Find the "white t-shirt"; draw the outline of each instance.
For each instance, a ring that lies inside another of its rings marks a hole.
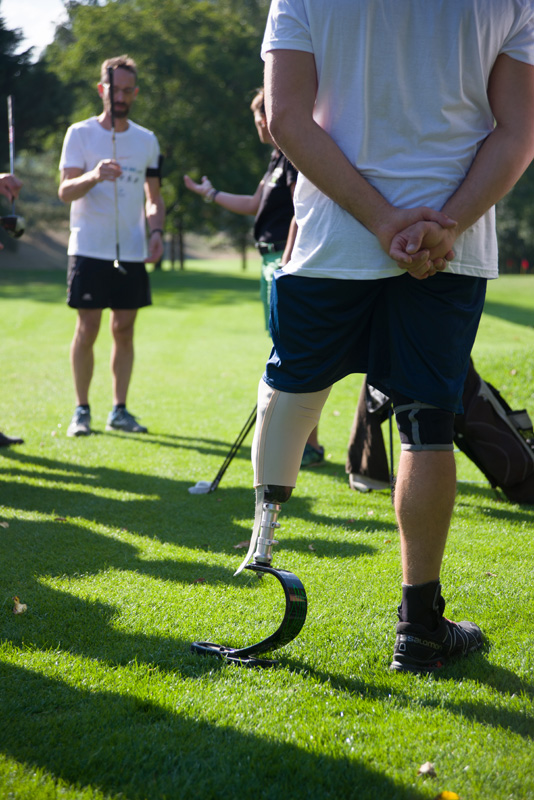
[[[314,53],[319,83],[313,119],[326,130],[361,174],[396,207],[408,208],[423,205],[439,210],[462,182],[481,144],[495,125],[487,97],[488,77],[500,53],[534,65],[534,0],[284,0],[272,1],[261,53],[281,49]],[[290,263],[283,269],[304,275],[348,279],[380,278],[403,274],[382,250],[376,238],[350,215],[299,174],[294,199],[299,232]],[[448,271],[474,276],[497,277],[497,246],[493,208],[455,242],[455,258]]]
[[[144,207],[145,203],[144,186],[147,168],[157,168],[159,160],[159,146],[155,134],[141,126],[129,121],[128,130],[116,134],[116,158],[122,169],[122,176],[117,180],[118,196],[120,258],[125,261],[143,261],[147,256]],[[89,190],[85,196],[71,203],[68,255],[81,255],[103,259],[114,259],[116,255],[115,240],[116,235],[115,218],[114,184],[110,181],[102,181]],[[113,155],[111,131],[105,130],[95,116],[68,127],[60,160],[60,169],[72,167],[80,168],[85,172],[91,170],[103,159],[111,159]]]

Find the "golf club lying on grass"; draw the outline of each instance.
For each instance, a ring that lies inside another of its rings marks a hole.
[[[0,226],[8,232],[15,238],[19,238],[24,233],[25,227],[25,222],[23,217],[17,215],[15,211],[15,201],[13,198],[12,205],[12,214],[0,218]],[[13,103],[12,94],[7,97],[8,117],[9,154],[10,160],[10,173],[14,175],[14,126]]]
[[[121,274],[126,275],[127,271],[120,263],[119,225],[118,200],[118,188],[116,180],[114,182],[114,201],[115,223],[115,234],[116,256],[113,265]],[[116,144],[115,125],[114,102],[114,88],[113,67],[107,67],[110,104],[112,144],[112,158],[116,162]]]
[[[217,488],[228,467],[243,443],[246,437],[254,425],[256,418],[257,406],[255,406],[220,468],[215,478],[211,481],[199,481],[193,486],[188,489],[189,493],[194,494],[205,494],[214,492]]]

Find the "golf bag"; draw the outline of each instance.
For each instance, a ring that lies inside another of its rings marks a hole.
[[[497,390],[479,376],[471,362],[464,388],[463,400],[464,414],[456,416],[454,442],[476,465],[494,488],[500,488],[509,501],[521,504],[534,504],[534,434],[532,422],[526,410],[513,411]]]
[[[531,420],[526,410],[513,411],[495,388],[481,378],[470,361],[462,398],[464,413],[455,417],[454,432],[454,443],[481,471],[494,489],[500,489],[509,501],[520,504],[534,504],[534,433]],[[348,452],[346,471],[362,475],[381,481],[388,481],[387,457],[380,424],[387,418],[392,401],[365,383],[362,389],[355,417]]]
[[[352,473],[384,483],[393,482],[393,463],[388,468],[388,457],[382,432],[382,423],[389,418],[391,422],[392,404],[390,398],[371,385],[365,380],[360,395],[354,419],[349,442],[345,469],[348,474]],[[390,441],[392,447],[392,437],[390,428]],[[392,453],[389,460],[393,462]]]

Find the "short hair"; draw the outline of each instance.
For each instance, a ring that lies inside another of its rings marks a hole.
[[[108,68],[112,68],[114,71],[119,68],[131,72],[137,81],[137,66],[135,61],[127,55],[119,56],[107,59],[101,64],[101,83],[106,83],[108,76]]]
[[[261,114],[265,116],[266,112],[265,108],[264,95],[264,91],[263,87],[256,90],[256,94],[251,103],[250,109],[254,112],[259,110]]]

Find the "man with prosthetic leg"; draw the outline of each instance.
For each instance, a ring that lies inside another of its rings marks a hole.
[[[306,436],[316,423],[331,385],[352,372],[368,374],[370,383],[393,399],[402,446],[394,500],[401,545],[403,583],[392,669],[426,673],[440,667],[451,657],[480,649],[483,635],[475,623],[446,620],[439,576],[455,498],[456,478],[452,440],[453,414],[461,412],[462,389],[483,306],[487,280],[499,276],[493,205],[512,188],[534,156],[534,8],[529,0],[472,0],[461,3],[382,0],[342,0],[334,5],[317,0],[272,0],[263,46],[267,121],[272,138],[300,172],[294,197],[298,233],[290,262],[275,274],[271,300],[272,351],[260,387],[253,457],[257,495],[255,523],[248,559],[270,564],[278,514],[295,484]]]
[[[420,672],[438,668],[452,655],[465,654],[482,646],[482,635],[479,627],[469,622],[454,623],[442,617],[445,603],[441,595],[438,560],[440,564],[454,500],[455,484],[453,445],[453,411],[427,402],[415,401],[395,390],[389,384],[402,445],[395,504],[403,545],[404,579],[392,669]],[[256,519],[249,552],[238,573],[251,557],[254,564],[271,564],[280,507],[290,498],[299,472],[299,459],[309,431],[318,421],[332,384],[337,378],[338,364],[332,368],[320,350],[313,368],[311,383],[328,383],[325,389],[302,393],[284,392],[268,384],[299,385],[300,359],[292,360],[293,342],[305,321],[296,314],[288,315],[285,321],[284,346],[280,343],[277,318],[292,288],[298,289],[300,299],[307,302],[308,287],[314,292],[313,281],[288,280],[279,272],[274,288],[273,325],[274,348],[258,390],[258,417],[252,451],[256,492]],[[356,326],[349,317],[347,325],[340,328],[335,350],[352,337],[353,371],[369,369],[374,385],[386,386],[382,367],[384,342],[379,334],[368,337],[364,305],[356,316],[361,322]],[[466,285],[471,286],[471,299],[466,309],[454,313],[452,305],[447,316],[451,323],[448,333],[454,341],[454,328],[471,332],[464,345],[465,364],[476,331],[484,297],[485,282],[468,280]],[[375,305],[378,319],[384,318],[388,307],[399,293],[411,296],[412,284],[416,287],[415,295],[425,296],[430,286],[405,275],[400,282],[376,282],[377,295]],[[345,301],[340,302],[335,281],[321,281],[318,287],[326,300],[322,313],[344,318]],[[404,344],[393,358],[399,369],[391,371],[399,383],[409,364],[417,365],[418,355]],[[460,278],[439,276],[438,282],[451,281],[450,296],[455,294],[455,284],[460,284],[464,298],[469,298]],[[421,527],[423,539],[432,553],[431,563],[419,550],[417,526]],[[358,283],[348,302],[358,312],[358,296],[365,297],[366,289]],[[426,486],[426,473],[434,475],[435,485]],[[436,518],[430,523],[437,531],[429,537],[428,527],[433,514]],[[425,482],[420,492],[411,475],[416,475],[416,483]],[[305,361],[310,366],[312,354],[307,351]],[[454,346],[447,352],[462,356]],[[430,385],[424,396],[432,396],[432,390]],[[328,301],[336,300],[335,312]],[[459,374],[458,385],[463,385],[463,377]],[[439,539],[441,545],[437,548],[433,538]],[[442,370],[447,374],[447,357]],[[295,319],[294,328],[288,320]]]

